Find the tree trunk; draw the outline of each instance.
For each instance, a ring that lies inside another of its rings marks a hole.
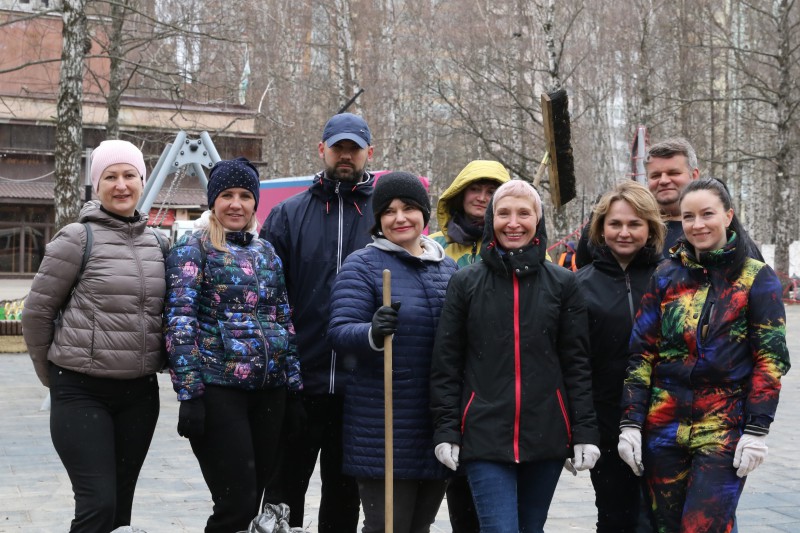
[[[112,22],[110,40],[108,47],[108,51],[110,59],[109,86],[107,101],[107,139],[118,139],[120,131],[119,119],[121,102],[121,97],[125,87],[123,81],[124,77],[122,44],[124,23],[127,12],[128,0],[122,0],[111,3],[111,16]]]
[[[57,230],[76,220],[80,210],[81,194],[81,157],[83,148],[82,121],[82,100],[84,61],[84,49],[87,36],[87,20],[85,14],[86,0],[64,0],[62,3],[63,39],[55,137],[55,183],[54,192],[55,214],[55,225]]]

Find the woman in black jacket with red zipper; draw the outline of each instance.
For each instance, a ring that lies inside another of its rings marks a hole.
[[[617,454],[622,391],[629,357],[628,345],[635,316],[649,281],[660,259],[666,231],[655,199],[647,188],[633,181],[627,181],[602,196],[595,207],[588,233],[592,246],[593,262],[579,270],[577,274],[588,311],[594,405],[599,423],[601,458],[590,474],[595,491],[598,514],[597,533],[635,533],[638,526],[650,531],[647,513],[640,513],[641,485],[639,479]]]
[[[431,393],[436,457],[453,470],[462,462],[469,480],[483,533],[518,531],[541,533],[564,460],[571,456],[570,465],[579,470],[591,468],[599,456],[599,438],[592,403],[586,313],[575,274],[545,260],[546,234],[539,194],[527,183],[515,179],[498,188],[486,216],[486,233],[481,253],[482,261],[460,270],[451,278],[437,332],[432,366]]]

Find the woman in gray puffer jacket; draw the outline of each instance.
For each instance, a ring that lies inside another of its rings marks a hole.
[[[76,506],[70,531],[105,533],[130,524],[132,503],[137,479],[153,436],[159,412],[158,384],[155,373],[165,365],[162,349],[162,310],[165,291],[164,258],[159,239],[147,227],[147,220],[135,210],[142,192],[146,173],[142,152],[128,141],[112,140],[101,143],[92,153],[91,174],[94,190],[100,201],[89,201],[83,208],[78,222],[63,227],[49,244],[24,306],[22,321],[24,338],[41,384],[50,388],[52,406],[50,424],[52,442],[71,480]],[[83,266],[85,249],[91,253]]]

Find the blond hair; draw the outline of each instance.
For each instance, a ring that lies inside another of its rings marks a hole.
[[[213,211],[210,211],[208,226],[205,231],[209,240],[214,248],[223,252],[228,250],[225,234],[226,230]],[[254,212],[248,225],[243,231],[254,233],[257,227],[258,222]]]
[[[666,229],[662,219],[658,205],[654,196],[645,186],[631,180],[618,185],[611,191],[604,194],[595,206],[589,229],[589,238],[591,243],[596,246],[604,245],[602,238],[605,218],[613,203],[617,201],[624,201],[629,204],[638,217],[642,218],[648,224],[648,236],[647,243],[655,248],[656,253],[661,253],[666,235]]]

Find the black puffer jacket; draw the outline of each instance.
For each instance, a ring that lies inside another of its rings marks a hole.
[[[461,461],[485,460],[509,463],[568,458],[575,443],[600,444],[592,401],[586,312],[575,273],[545,261],[546,235],[544,220],[539,222],[534,243],[522,249],[502,252],[495,246],[491,205],[487,211],[487,231],[481,254],[483,261],[460,270],[451,278],[437,332],[431,378],[431,402],[434,419],[434,444],[447,442],[461,444]]]
[[[368,174],[366,180],[358,184],[329,180],[320,172],[308,189],[282,202],[271,211],[259,235],[271,243],[282,260],[296,334],[298,354],[301,364],[305,394],[342,394],[355,360],[341,361],[326,338],[329,321],[329,302],[332,284],[347,255],[371,242],[370,230],[375,222],[371,207],[374,177]]]
[[[629,356],[628,348],[633,322],[649,280],[662,256],[649,247],[642,248],[624,271],[607,246],[593,249],[594,262],[576,272],[588,310],[590,347],[592,371],[592,389],[602,443],[606,446],[615,445],[619,436],[620,404]]]

